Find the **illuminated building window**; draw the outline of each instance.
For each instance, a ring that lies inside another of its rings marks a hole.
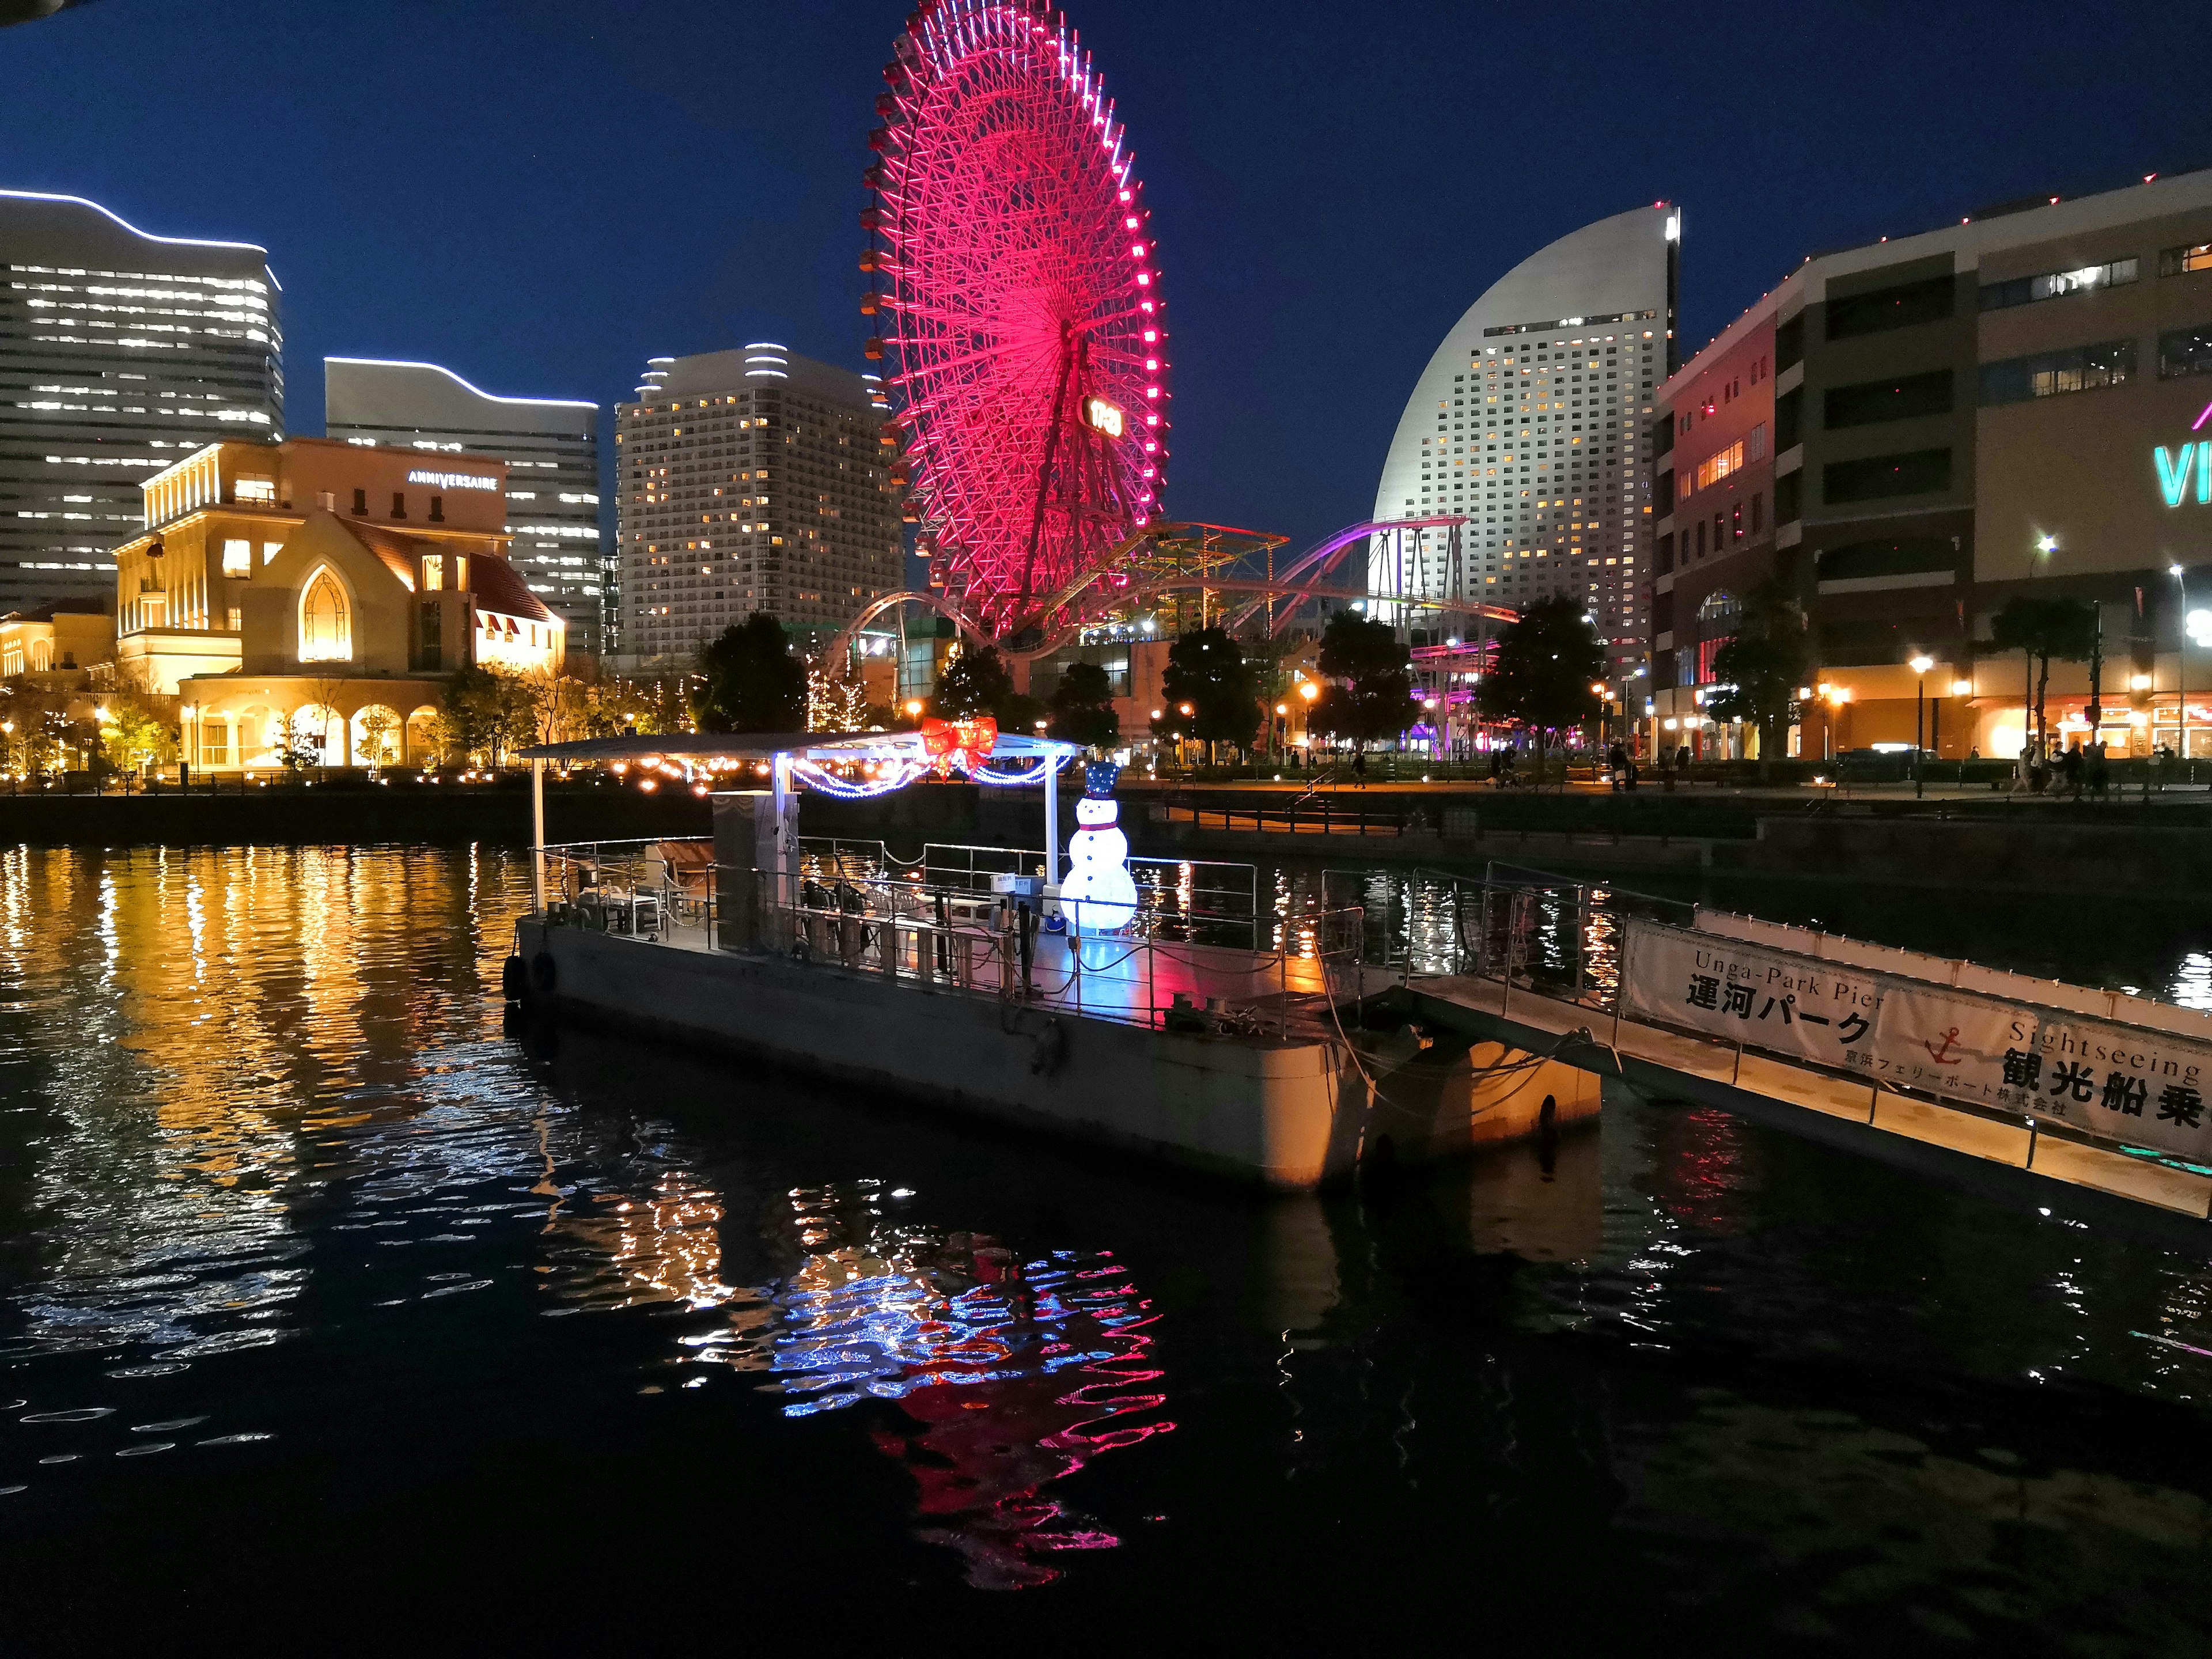
[[[300,611],[299,659],[303,662],[349,660],[352,656],[350,608],[346,592],[328,566],[318,569],[303,591]]]
[[[252,569],[252,544],[249,540],[228,539],[222,544],[222,572],[225,577],[242,578],[250,576]]]
[[[440,555],[426,555],[422,560],[422,587],[425,592],[441,591],[443,585],[443,556]]]
[[[2136,343],[2131,338],[1984,364],[1980,370],[1980,401],[1984,406],[2015,403],[2066,393],[2121,385],[2133,377],[2136,368]]]
[[[2159,341],[2159,374],[2161,379],[2212,374],[2212,323],[2198,327],[2181,330],[2160,335]]]
[[[2137,281],[2139,261],[2131,258],[2105,264],[1989,283],[1980,289],[1980,309],[1986,311],[2012,307],[2104,288],[2131,283]]]
[[[2212,270],[2212,242],[2189,246],[2179,246],[2162,250],[2160,256],[2160,273],[2161,276],[2171,276],[2196,272]]]
[[[236,501],[272,505],[276,501],[276,483],[273,477],[259,476],[240,476],[234,481],[234,492]]]

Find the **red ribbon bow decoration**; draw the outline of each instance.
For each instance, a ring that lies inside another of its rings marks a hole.
[[[932,717],[923,719],[921,729],[925,754],[942,777],[955,767],[965,771],[979,764],[992,754],[999,734],[995,718],[986,716],[949,721]]]

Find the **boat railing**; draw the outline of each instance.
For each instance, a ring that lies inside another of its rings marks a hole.
[[[1258,867],[1251,863],[1129,855],[1125,860],[1139,894],[1139,925],[1150,936],[1259,948],[1263,919],[1259,911]],[[917,865],[892,862],[900,873],[917,873],[925,885],[988,894],[997,876],[1043,876],[1047,858],[1042,848],[929,842]]]
[[[811,849],[793,875],[700,862],[678,842],[581,843],[547,849],[548,921],[691,950],[741,950],[872,974],[933,991],[972,994],[1154,1029],[1287,1035],[1295,1008],[1359,992],[1365,941],[1363,907],[1321,909],[1272,918],[1269,949],[1226,947],[1154,934],[1126,906],[1028,898],[927,884],[915,878],[851,873],[824,849]]]
[[[882,975],[926,988],[981,994],[1150,1028],[1285,1034],[1300,999],[1355,994],[1364,948],[1364,911],[1358,907],[1285,916],[1270,950],[1223,947],[1146,933],[1127,907],[1070,899],[1035,902],[1015,896],[931,886],[912,878],[836,879],[748,871],[755,896],[751,949]]]

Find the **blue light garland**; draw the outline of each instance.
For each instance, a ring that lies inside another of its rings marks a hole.
[[[811,761],[794,757],[790,763],[791,774],[809,787],[835,799],[871,799],[905,787],[929,769],[926,766],[913,763],[894,763],[895,769],[885,776],[857,782],[841,778]]]

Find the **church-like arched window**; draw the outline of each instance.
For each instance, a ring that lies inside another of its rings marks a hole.
[[[299,658],[300,661],[349,660],[353,655],[350,608],[347,593],[334,573],[326,566],[318,569],[308,582],[301,600]]]

